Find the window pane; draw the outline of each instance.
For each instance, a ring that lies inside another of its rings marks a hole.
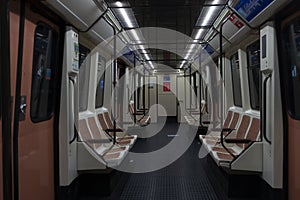
[[[31,101],[30,115],[33,122],[37,122],[44,121],[51,118],[53,112],[54,106],[54,87],[55,79],[54,81],[55,73],[55,66],[57,66],[56,54],[57,50],[57,34],[50,27],[45,24],[40,23],[36,26],[34,41],[34,52],[33,59],[32,78]]]
[[[299,19],[288,25],[284,30],[284,39],[286,51],[285,52],[285,68],[283,69],[287,70],[286,77],[287,75],[286,79],[288,82],[287,88],[289,95],[290,93],[288,100],[288,109],[291,115],[296,118],[300,118],[300,103],[299,105],[300,99],[300,44],[300,19]]]
[[[258,41],[252,44],[248,47],[247,47],[248,67],[248,78],[249,82],[250,98],[251,108],[257,110],[261,109],[260,108],[260,97],[259,99],[260,91],[260,86],[261,82],[260,73],[260,44],[259,39]]]
[[[99,108],[103,106],[104,93],[105,85],[105,63],[104,59],[99,56],[98,62],[98,66],[97,77],[98,82],[96,94],[96,108]]]
[[[237,53],[233,55],[230,60],[231,60],[231,67],[232,75],[233,93],[234,105],[237,106],[242,107],[242,103],[241,88],[240,70],[239,69],[239,60],[238,53]]]
[[[88,104],[88,98],[90,74],[90,54],[89,56],[90,50],[82,45],[79,45],[80,58],[79,61],[80,65],[79,76],[79,110],[80,112],[85,111],[87,110]]]

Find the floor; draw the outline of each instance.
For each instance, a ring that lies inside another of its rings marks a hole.
[[[126,184],[122,188],[115,192],[109,197],[92,197],[82,196],[82,199],[88,200],[101,199],[144,200],[171,200],[179,199],[216,200],[220,199],[217,196],[212,184],[209,182],[204,166],[207,159],[199,159],[198,155],[201,145],[196,138],[188,149],[180,158],[170,165],[162,169],[153,172],[134,174],[130,174],[126,180]],[[138,152],[150,152],[161,148],[169,143],[173,139],[172,135],[177,132],[179,125],[176,121],[176,118],[168,118],[164,126],[160,123],[156,124],[163,127],[159,133],[152,137],[145,139],[139,139],[131,151]],[[224,197],[223,199],[228,199]]]

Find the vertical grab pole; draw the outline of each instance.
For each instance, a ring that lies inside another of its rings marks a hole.
[[[114,130],[113,135],[114,133],[113,137],[114,136],[113,140],[113,144],[116,144],[116,116],[117,112],[116,110],[117,98],[116,91],[117,93],[116,88],[117,82],[116,78],[117,74],[117,61],[116,54],[117,56],[116,49],[117,46],[116,41],[117,43],[116,38],[117,37],[115,27],[112,26],[114,31],[114,55],[113,74],[114,78],[113,79],[113,83],[115,92],[113,93],[114,97],[113,95],[114,100],[113,109],[113,120]]]
[[[148,112],[150,112],[150,86],[151,82],[150,77],[150,73],[148,70]]]
[[[134,108],[133,112],[134,118],[134,122],[136,125],[136,119],[137,121],[135,112],[136,110],[136,57],[134,54],[134,69],[133,73],[134,72],[133,74],[134,78],[133,76],[134,82],[134,99],[133,110]]]
[[[221,124],[221,128],[223,128],[223,108],[224,110],[223,102],[224,104],[223,99],[224,99],[223,92],[223,45],[222,47],[223,41],[223,25],[226,23],[222,23],[220,27],[220,44],[219,42],[220,48],[220,56],[219,60],[220,64],[220,83],[221,83],[220,87],[221,87],[220,91],[221,95],[220,94],[221,100],[220,98],[221,104],[221,109],[220,107],[221,116],[221,120],[220,118]]]
[[[146,98],[145,95],[146,95],[145,90],[146,88],[145,83],[146,79],[145,74],[145,65],[144,67],[143,82],[143,111],[144,117],[146,113],[145,104],[146,104],[145,99]]]
[[[184,78],[183,76],[184,80],[184,98],[185,106],[185,110],[187,110],[187,105],[186,100],[187,96],[186,91],[186,67],[184,70]]]
[[[190,100],[189,98],[190,104],[190,109],[189,107],[190,111],[190,116],[192,113],[192,73],[191,75],[192,71],[191,66],[193,64],[190,64],[189,69],[190,70],[189,77],[190,91]]]
[[[199,120],[199,126],[202,127],[202,103],[201,105],[202,99],[202,82],[201,67],[201,55],[202,55],[200,51],[199,66],[198,72],[199,74],[199,95],[198,93],[199,97],[199,109],[200,113]]]
[[[113,83],[114,89],[115,89],[117,82],[116,78],[117,74],[117,57],[116,59],[117,54],[116,50],[117,46],[116,44],[117,32],[115,27],[105,18],[104,19],[107,23],[113,30],[114,38],[114,51],[113,55],[114,59],[113,64]],[[114,129],[113,134],[113,143],[116,144],[116,107],[117,101],[116,90],[113,94],[113,100],[114,98],[113,105],[113,112],[112,116]]]
[[[221,128],[223,128],[223,113],[224,107],[223,102],[224,104],[223,84],[223,80],[225,73],[223,74],[223,40],[223,27],[224,25],[230,18],[232,16],[235,14],[239,16],[230,6],[226,6],[231,10],[232,13],[221,23],[220,28],[219,35],[220,33],[219,47],[220,45],[220,56],[219,60],[220,64],[220,72],[221,78],[220,76],[221,84],[221,92],[220,90],[221,96]],[[239,18],[248,26],[251,27],[243,18]]]

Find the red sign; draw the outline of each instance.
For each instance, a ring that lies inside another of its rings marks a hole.
[[[241,29],[244,25],[235,15],[231,15],[230,19],[229,20],[239,29]]]
[[[164,82],[163,85],[163,91],[166,92],[170,92],[170,82]]]

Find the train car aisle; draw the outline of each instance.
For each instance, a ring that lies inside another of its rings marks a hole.
[[[215,200],[219,199],[218,196],[224,196],[221,194],[217,195],[213,187],[208,178],[205,170],[206,158],[200,159],[198,157],[199,150],[201,145],[196,138],[187,151],[176,161],[170,165],[160,170],[148,173],[134,174],[130,174],[124,187],[120,191],[116,191],[109,197],[102,197],[101,199],[126,199],[130,200],[139,199],[151,199],[155,200],[166,199],[196,199]],[[156,150],[161,148],[171,141],[179,126],[175,118],[168,118],[166,123],[161,131],[153,137],[145,139],[139,139],[132,151],[137,152],[147,152]],[[81,199],[88,200],[99,200],[99,196],[88,196],[83,195]],[[160,126],[159,122],[156,126]]]

